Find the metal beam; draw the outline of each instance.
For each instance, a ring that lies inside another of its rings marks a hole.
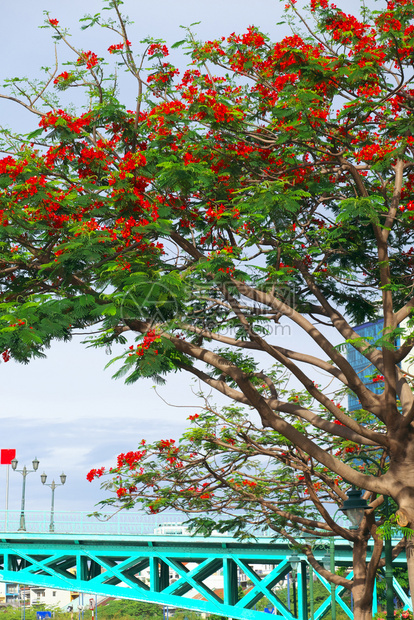
[[[143,601],[221,615],[239,620],[262,620],[269,615],[253,608],[264,596],[285,620],[296,620],[277,595],[277,590],[291,569],[288,559],[291,551],[286,542],[261,537],[252,542],[240,542],[229,537],[212,537],[208,539],[184,536],[144,536],[12,533],[0,535],[0,577],[2,581]],[[307,562],[302,556],[298,572],[298,620],[307,620]],[[352,549],[343,541],[335,541],[335,565],[349,565],[352,561]],[[315,612],[314,620],[320,620],[329,609],[330,584],[315,572],[327,590],[327,598]],[[237,576],[241,571],[252,584],[252,589],[239,599]],[[223,591],[214,591],[207,580],[218,572],[222,573]],[[344,588],[337,587],[336,601],[352,620],[354,615],[341,598]],[[260,565],[272,566],[268,574],[261,574]],[[404,565],[405,556],[401,556],[393,563]],[[317,559],[321,560],[319,551],[315,551]]]

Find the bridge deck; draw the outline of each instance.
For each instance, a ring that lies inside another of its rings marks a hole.
[[[205,538],[185,536],[95,534],[4,532],[0,534],[0,578],[4,581],[144,601],[216,614],[242,620],[258,620],[268,616],[254,609],[256,604],[263,597],[287,620],[294,620],[292,613],[277,596],[277,588],[291,570],[289,560],[292,550],[285,541],[261,537],[249,542],[241,542],[226,536]],[[307,589],[308,565],[302,556],[297,575],[298,620],[308,620]],[[343,539],[335,541],[335,565],[349,567],[352,563],[352,547]],[[327,598],[315,613],[315,620],[320,620],[329,609],[329,585],[320,575],[316,575],[327,589]],[[336,603],[353,619],[352,612],[342,599],[345,589],[337,587],[336,592]],[[250,582],[251,588],[239,601],[238,584],[241,575]],[[220,594],[211,587],[211,577],[221,573],[223,586]],[[316,540],[315,555],[320,560],[327,550]],[[395,581],[395,587],[405,606],[409,606],[408,599]],[[393,564],[402,566],[407,562],[402,553]]]

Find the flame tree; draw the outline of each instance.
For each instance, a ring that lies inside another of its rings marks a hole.
[[[4,360],[26,361],[43,352],[53,339],[70,339],[73,330],[94,326],[96,346],[108,346],[115,340],[127,345],[117,375],[125,375],[128,382],[182,370],[234,401],[248,406],[258,414],[262,428],[277,434],[328,474],[371,492],[374,504],[387,494],[397,503],[400,522],[414,526],[413,437],[414,400],[409,378],[398,366],[410,353],[413,344],[412,311],[414,188],[412,118],[414,91],[411,87],[414,46],[414,8],[409,0],[387,1],[375,11],[362,6],[360,16],[349,15],[325,0],[312,0],[302,15],[290,0],[285,11],[293,33],[275,43],[257,29],[200,43],[189,29],[181,43],[190,61],[183,74],[169,61],[169,50],[161,40],[146,40],[138,55],[128,35],[129,21],[121,15],[120,0],[107,0],[105,8],[114,11],[106,22],[99,14],[82,18],[82,29],[103,25],[112,35],[108,52],[138,85],[132,111],[118,101],[116,72],[111,74],[101,53],[77,48],[54,16],[47,15],[45,24],[57,42],[69,46],[74,61],[47,69],[44,80],[8,79],[5,97],[26,108],[39,123],[26,137],[3,129],[0,168],[0,344]],[[318,437],[318,433],[384,454],[385,474],[373,475],[346,461]],[[312,380],[312,370],[322,371],[360,399],[361,415],[349,414]],[[374,368],[383,390],[379,394],[367,387],[337,344],[346,342],[359,351]],[[264,358],[287,369],[311,400],[283,397],[270,371],[261,370]],[[375,342],[359,337],[352,325],[375,317],[380,309],[385,320],[381,337]],[[60,91],[85,89],[85,105],[81,114],[58,103]],[[281,329],[290,324],[304,336],[296,348],[287,348]],[[370,530],[367,517],[358,531],[346,533],[362,550]],[[369,615],[369,603],[354,590],[358,617]],[[355,583],[361,583],[368,568],[364,562],[355,562]],[[312,342],[312,354],[303,343]]]

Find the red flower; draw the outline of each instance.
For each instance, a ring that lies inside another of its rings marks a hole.
[[[49,23],[53,26],[57,26],[59,22],[57,19],[49,19]]]
[[[104,474],[105,468],[106,467],[102,467],[98,469],[91,469],[88,473],[86,477],[86,478],[90,483],[96,476],[96,478],[100,477]]]
[[[2,354],[2,357],[4,362],[8,362],[10,359],[10,354],[9,350],[6,349]]]
[[[86,64],[87,69],[90,69],[98,64],[98,58],[96,54],[91,51],[87,51],[85,52],[81,52],[78,58],[77,63],[77,64],[81,65]]]
[[[186,166],[190,163],[194,162],[195,160],[192,154],[190,153],[185,153],[184,156],[184,165]]]
[[[55,84],[55,85],[67,80],[70,76],[70,74],[66,71],[62,73],[55,78],[53,83]]]
[[[157,44],[151,44],[148,49],[148,55],[151,56],[158,52],[159,53],[160,53],[165,57],[169,55],[169,53],[168,49],[165,45]]]
[[[118,51],[123,50],[124,46],[124,42],[120,42],[122,43],[111,45],[108,49],[109,53],[111,53],[112,54],[117,52]],[[126,44],[128,47],[131,46],[131,42],[128,40],[126,40]]]

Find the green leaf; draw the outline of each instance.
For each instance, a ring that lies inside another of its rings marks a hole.
[[[185,39],[178,41],[172,44],[171,47],[173,49],[181,47],[183,44],[187,43],[187,40]]]
[[[42,128],[40,128],[28,134],[27,137],[28,140],[32,140],[44,134],[44,129]]]

